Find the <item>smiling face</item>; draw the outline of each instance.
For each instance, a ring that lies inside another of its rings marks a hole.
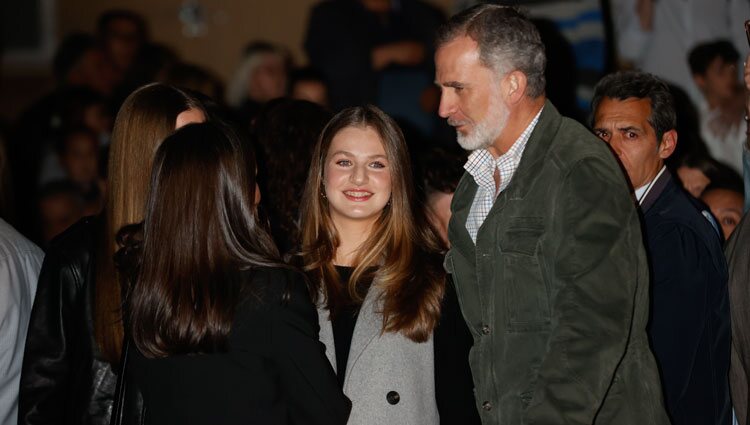
[[[448,120],[448,124],[456,128],[458,142],[466,151],[489,147],[501,134],[507,123],[509,110],[501,93],[502,79],[496,76],[496,72],[481,63],[478,44],[468,36],[461,36],[440,46],[436,53],[436,81],[442,90],[439,111],[439,115]]]
[[[663,165],[663,161],[672,154],[676,145],[676,132],[672,129],[663,135],[661,143],[657,143],[657,137],[654,129],[648,121],[651,114],[651,104],[650,99],[629,98],[622,100],[605,97],[600,102],[595,112],[594,133],[604,141],[608,143],[621,162],[627,173],[633,189],[637,189],[648,184],[656,177]]]
[[[347,221],[365,222],[372,225],[381,214],[391,196],[391,173],[387,156],[379,134],[372,127],[345,127],[333,137],[325,159],[323,180],[325,195],[328,201],[330,217],[338,228]]]

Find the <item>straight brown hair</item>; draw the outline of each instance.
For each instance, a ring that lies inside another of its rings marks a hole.
[[[422,207],[417,204],[408,150],[401,131],[393,119],[374,106],[346,108],[331,119],[323,130],[315,148],[301,206],[302,260],[304,268],[310,278],[312,296],[316,298],[321,291],[325,297],[325,304],[333,318],[351,300],[361,304],[363,296],[358,289],[358,282],[372,280],[382,286],[383,332],[400,332],[417,343],[428,340],[440,317],[440,309],[445,287],[445,273],[442,268],[439,240],[426,220]],[[391,199],[376,222],[368,237],[359,248],[355,261],[355,268],[347,286],[342,285],[334,266],[333,260],[339,241],[337,231],[330,215],[327,199],[322,195],[325,163],[332,140],[339,132],[347,127],[372,128],[379,135],[388,159],[391,176]]]
[[[125,100],[116,117],[110,147],[108,167],[108,186],[104,211],[103,228],[99,235],[97,254],[95,258],[96,268],[96,284],[94,296],[94,329],[95,339],[103,357],[112,364],[118,364],[121,354],[123,337],[121,284],[113,260],[116,247],[115,236],[121,227],[142,221],[148,190],[152,163],[155,152],[162,140],[174,131],[177,116],[182,112],[192,109],[205,110],[195,97],[177,88],[159,83],[154,83],[139,88]]]
[[[216,123],[190,124],[178,130],[161,144],[156,154],[143,227],[143,238],[138,273],[128,299],[128,318],[133,340],[141,353],[151,358],[190,353],[208,353],[225,350],[237,305],[254,292],[248,284],[247,273],[259,267],[284,267],[270,236],[257,224],[255,199],[255,163],[251,152],[230,128]]]

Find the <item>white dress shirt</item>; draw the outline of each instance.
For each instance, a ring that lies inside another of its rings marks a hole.
[[[36,289],[38,277],[44,254],[37,246],[30,242],[0,218],[0,425],[17,425],[17,417],[19,382],[29,319]]]

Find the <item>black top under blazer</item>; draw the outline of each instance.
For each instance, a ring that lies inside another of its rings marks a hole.
[[[730,353],[730,319],[727,282],[728,273],[719,235],[698,209],[702,207],[679,187],[666,170],[655,182],[642,204],[651,276],[652,293],[651,316],[648,327],[651,345],[659,367],[667,409],[673,425],[700,424],[728,425],[732,422],[728,380]]]
[[[158,359],[147,359],[135,348],[126,371],[127,379],[143,395],[145,424],[239,424],[346,424],[351,405],[339,388],[335,375],[324,353],[324,347],[318,340],[317,314],[301,275],[291,270],[268,268],[260,268],[250,273],[255,292],[239,305],[230,336],[228,351],[223,353],[179,355]]]

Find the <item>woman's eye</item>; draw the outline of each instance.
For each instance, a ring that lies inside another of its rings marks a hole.
[[[377,161],[370,164],[371,167],[374,168],[378,169],[385,168],[385,164]]]
[[[340,166],[349,166],[351,165],[351,161],[346,159],[341,159],[336,161],[336,164]]]
[[[734,218],[730,217],[726,217],[722,219],[722,224],[730,226],[734,226],[738,223],[737,222]]]

